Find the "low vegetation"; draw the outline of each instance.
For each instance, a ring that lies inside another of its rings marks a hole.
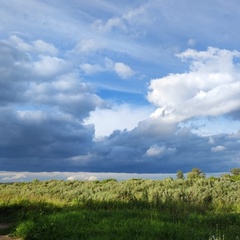
[[[169,239],[233,240],[240,239],[240,172],[235,169],[230,174],[219,177],[205,177],[201,170],[194,168],[185,178],[181,171],[177,171],[177,179],[168,178],[161,180],[151,180],[133,179],[119,182],[114,179],[109,179],[101,181],[40,181],[36,180],[29,182],[4,183],[0,184],[0,223],[13,223],[7,231],[13,235],[27,240],[58,239],[147,239]]]

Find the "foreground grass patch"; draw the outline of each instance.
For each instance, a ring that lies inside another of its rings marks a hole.
[[[135,179],[119,182],[114,180],[89,182],[85,181],[35,181],[27,183],[0,184],[0,223],[11,223],[6,232],[27,240],[79,239],[84,240],[117,239],[162,240],[235,240],[240,239],[240,182],[230,178],[188,179],[180,179],[174,180],[170,178],[158,181]]]
[[[21,209],[18,205],[18,222],[14,231],[14,235],[27,240],[33,240],[52,239],[50,240],[69,239],[73,240],[82,239],[90,239],[94,240],[101,239],[120,239],[124,240],[129,239],[149,240],[156,239],[168,239],[181,240],[192,239],[196,240],[217,239],[222,239],[235,240],[240,238],[240,216],[237,214],[224,213],[219,214],[207,213],[202,214],[197,211],[176,217],[166,208],[161,210],[150,206],[143,208],[136,207],[132,209],[132,205],[126,204],[117,205],[109,202],[109,208],[106,208],[107,204],[90,203],[92,206],[54,208],[44,207],[42,202],[37,209],[37,204],[31,207],[27,205],[27,210],[23,205]]]

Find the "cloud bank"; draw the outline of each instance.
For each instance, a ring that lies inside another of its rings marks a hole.
[[[81,75],[84,66],[87,73],[92,73],[95,66],[76,64],[75,46],[68,50],[66,55],[59,54],[59,50],[54,44],[38,39],[29,41],[13,36],[0,42],[0,165],[2,171],[65,171],[151,173],[166,173],[175,172],[180,169],[185,172],[189,171],[194,167],[199,167],[205,172],[220,172],[228,170],[240,163],[239,153],[240,131],[236,132],[206,136],[194,133],[191,127],[184,124],[188,120],[204,117],[219,117],[226,116],[239,123],[240,102],[239,98],[240,88],[239,59],[240,55],[239,51],[233,51],[216,48],[209,48],[205,51],[200,51],[189,49],[177,55],[189,64],[189,71],[182,73],[174,73],[150,81],[147,98],[157,109],[151,114],[152,106],[146,108],[123,104],[113,104],[101,97],[92,84],[84,80],[85,75]],[[129,66],[121,61],[114,61],[107,59],[94,70],[109,71],[114,71],[122,78],[130,78],[134,73]],[[95,138],[99,134],[96,129],[101,129],[102,124],[104,130],[101,138]],[[24,175],[15,175],[13,179],[24,179]],[[109,126],[114,119],[115,126]],[[68,177],[74,180],[74,175]],[[87,43],[83,42],[83,49]]]

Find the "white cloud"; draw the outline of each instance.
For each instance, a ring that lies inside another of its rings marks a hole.
[[[109,135],[115,130],[125,130],[123,129],[131,130],[136,127],[137,127],[139,122],[149,117],[150,113],[151,113],[152,109],[151,107],[145,107],[133,106],[124,104],[122,105],[115,106],[111,109],[100,109],[98,108],[94,111],[90,113],[90,118],[89,118],[84,122],[87,124],[93,123],[95,127],[95,135],[96,137],[100,137]]]
[[[177,56],[181,57],[184,61],[190,59],[191,63],[190,68],[190,72],[179,74],[171,74],[165,77],[159,79],[155,79],[151,81],[148,94],[148,100],[160,108],[152,115],[155,117],[159,116],[174,121],[181,121],[189,118],[201,116],[219,116],[223,114],[227,114],[240,109],[239,92],[240,94],[240,70],[239,65],[234,61],[240,57],[240,52],[234,51],[222,50],[215,48],[208,48],[208,50],[200,52],[193,50],[188,50]]]
[[[97,64],[95,64],[83,63],[85,64],[81,64],[80,67],[85,73],[86,74],[91,74],[89,75],[93,74],[103,71],[104,71],[104,69],[101,65]]]
[[[161,155],[165,150],[167,148],[164,146],[159,146],[161,147],[157,146],[153,146],[151,147],[146,151],[146,155],[150,157],[153,157]]]
[[[131,8],[119,15],[119,17],[112,17],[104,21],[100,19],[96,20],[92,25],[94,28],[101,32],[107,32],[115,30],[118,30],[125,33],[130,33],[136,32],[136,28],[138,24],[142,27],[144,23],[148,22],[149,16],[148,12],[149,8],[148,4],[144,4],[139,6]],[[143,31],[143,29],[140,30]]]
[[[126,79],[132,77],[134,75],[134,71],[127,65],[121,62],[118,62],[114,64],[114,69],[115,71],[121,78]]]
[[[94,181],[99,179],[95,176],[91,176],[86,180],[90,181]]]
[[[8,176],[3,178],[2,181],[10,182],[17,181],[24,181],[22,180],[26,179],[26,175],[22,173],[18,173],[18,174],[12,176]]]
[[[10,37],[10,41],[19,49],[23,51],[30,51],[32,50],[32,46],[24,41],[20,38],[15,35],[14,35]]]
[[[108,20],[105,26],[105,29],[110,30],[114,28],[114,27],[117,28],[122,29],[120,30],[126,31],[127,29],[126,25],[125,24],[121,18],[115,17],[116,18],[112,18]]]
[[[79,42],[76,46],[74,50],[81,53],[88,53],[93,52],[97,50],[102,48],[103,47],[102,43],[99,42],[101,41],[96,41],[96,40],[89,38],[91,39],[84,39]]]
[[[146,156],[151,157],[159,157],[165,155],[171,154],[176,152],[176,148],[166,148],[166,146],[162,146],[154,145],[155,146],[151,146],[146,152]]]
[[[103,62],[100,64],[95,64],[85,63],[80,65],[81,70],[84,71],[85,74],[93,74],[101,72],[112,71],[114,71],[120,78],[125,79],[132,77],[135,73],[129,66],[121,62],[115,62],[108,58],[105,58]]]
[[[66,179],[69,181],[75,181],[76,179],[72,176],[71,176]]]
[[[142,16],[146,14],[147,10],[146,12],[146,6],[143,5],[139,7],[131,10],[127,12],[127,13],[123,15],[123,18],[129,21],[133,21],[134,18],[134,20],[136,19],[140,19],[138,18],[142,19]]]
[[[52,44],[46,42],[42,40],[37,40],[33,42],[33,46],[37,52],[44,53],[53,55],[57,55],[58,51],[58,49]]]
[[[212,150],[210,151],[214,152],[218,152],[225,151],[227,148],[223,146],[219,145],[210,149]]]
[[[56,80],[50,81],[51,82],[46,82],[36,83],[34,82],[30,84],[30,91],[32,91],[36,94],[46,93],[47,94],[50,92],[65,92],[70,94],[71,92],[74,96],[75,93],[87,92],[91,92],[92,88],[90,84],[79,81],[78,77],[73,73],[68,73],[70,74],[59,75]]]
[[[15,35],[11,35],[9,41],[13,44],[20,50],[26,52],[35,52],[38,54],[44,54],[57,55],[58,53],[58,49],[52,44],[46,42],[42,40],[38,40],[28,43],[19,37]]]
[[[86,175],[89,173],[85,174],[74,174],[71,176],[67,177],[67,180],[70,181],[80,180],[81,182],[81,180],[84,181],[94,181],[99,179],[97,177],[92,175],[90,176]]]
[[[149,174],[127,173],[112,173],[110,172],[106,173],[102,172],[98,173],[86,172],[19,172],[21,173],[15,172],[8,172],[0,171],[0,182],[5,182],[26,181],[31,181],[35,179],[44,180],[50,180],[54,179],[59,180],[67,180],[71,181],[78,180],[91,180],[100,180],[112,178],[116,179],[120,181],[122,180],[126,180],[134,178],[151,179],[161,179],[169,177],[174,177],[176,176],[175,172],[174,174],[167,173],[163,174],[156,173],[158,174]],[[15,176],[22,176],[22,180],[21,178],[15,179]]]
[[[116,17],[115,17],[107,20],[105,24],[101,19],[96,20],[93,24],[93,27],[99,31],[105,32],[113,30],[114,28],[117,29],[124,31],[127,31],[127,27],[122,18]]]
[[[51,76],[55,74],[60,73],[66,66],[66,64],[64,60],[60,58],[43,55],[41,55],[40,58],[40,60],[33,63],[33,65],[35,72],[41,76]]]

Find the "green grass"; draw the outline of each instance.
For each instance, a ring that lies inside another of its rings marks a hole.
[[[175,211],[170,210],[174,206],[162,206],[161,209],[149,204],[143,206],[139,203],[135,205],[132,203],[121,203],[113,202],[105,203],[91,202],[81,206],[73,206],[57,207],[49,203],[39,202],[32,203],[24,200],[22,203],[6,207],[0,207],[1,217],[1,221],[6,220],[14,219],[15,223],[11,230],[14,235],[27,240],[40,240],[45,239],[54,240],[69,239],[73,240],[77,239],[86,240],[90,239],[94,240],[101,239],[140,239],[138,240],[167,239],[181,240],[192,239],[197,240],[216,239],[235,240],[240,238],[240,215],[232,213],[215,213],[208,211],[204,212],[197,207],[194,211],[194,206],[189,207],[190,212],[187,211],[186,206],[178,206]]]
[[[0,184],[0,223],[12,223],[9,228],[0,232],[4,234],[8,233],[26,240],[62,240],[66,239],[71,240],[99,240],[111,239],[118,240],[156,240],[235,240],[240,239],[240,182],[227,179],[200,179],[195,181],[166,179],[162,181],[142,180],[136,179],[123,182],[109,181],[100,182],[60,181],[51,181],[43,182],[35,181],[28,183]]]

